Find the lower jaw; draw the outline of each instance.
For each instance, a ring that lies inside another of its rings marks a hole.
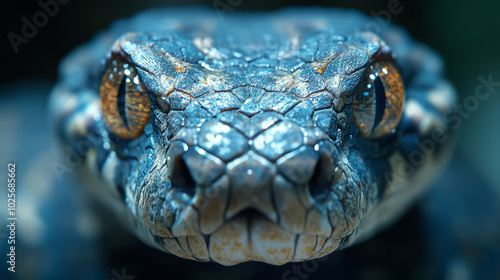
[[[208,237],[202,235],[171,238],[163,238],[161,248],[180,257],[201,261],[213,261],[228,266],[250,261],[257,261],[275,265],[281,265],[291,262],[295,262],[322,257],[336,250],[341,244],[340,239],[312,234],[294,234],[285,230],[275,223],[260,215],[238,215],[227,222]]]

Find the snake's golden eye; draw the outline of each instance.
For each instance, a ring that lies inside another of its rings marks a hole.
[[[402,78],[394,66],[390,62],[380,61],[370,66],[366,71],[364,80],[358,89],[354,97],[353,105],[354,115],[354,120],[359,129],[362,136],[371,140],[378,139],[393,133],[400,120],[403,111],[404,89]]]
[[[133,65],[123,60],[113,60],[107,67],[101,82],[100,91],[101,103],[105,122],[112,134],[124,140],[131,140],[140,136],[149,120],[150,114],[150,103],[145,86],[141,80],[139,75]]]

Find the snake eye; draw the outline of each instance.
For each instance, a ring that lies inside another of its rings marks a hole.
[[[359,129],[362,136],[371,140],[380,138],[393,133],[400,120],[402,114],[404,97],[404,88],[401,76],[396,69],[391,63],[383,61],[379,61],[370,66],[366,71],[364,81],[360,86],[354,97],[353,105],[354,115],[354,120]]]
[[[116,59],[109,63],[101,81],[100,92],[101,103],[105,122],[113,135],[125,140],[131,140],[140,136],[149,120],[150,104],[145,87],[136,69],[129,63],[123,60]]]

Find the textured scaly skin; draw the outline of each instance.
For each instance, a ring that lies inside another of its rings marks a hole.
[[[373,19],[351,11],[321,9],[287,10],[270,13],[227,15],[222,21],[213,11],[196,9],[169,9],[144,12],[129,20],[117,22],[113,27],[69,55],[62,64],[60,81],[51,96],[51,106],[56,126],[64,143],[85,157],[87,165],[82,171],[90,189],[117,212],[117,218],[122,220],[146,243],[184,258],[231,265],[251,260],[277,264],[317,258],[369,237],[397,218],[425,188],[446,160],[449,148],[445,141],[449,131],[447,113],[455,100],[454,89],[444,78],[441,60],[430,50],[413,40],[400,28],[389,26],[377,35],[366,28]],[[151,119],[141,137],[131,141],[120,141],[110,136],[103,122],[99,94],[103,62],[111,52],[120,53],[136,66],[151,101]],[[403,116],[395,134],[380,140],[367,140],[361,136],[353,120],[352,100],[368,66],[381,56],[394,60],[404,80],[406,98]],[[181,186],[175,183],[179,176],[189,177],[192,181]]]

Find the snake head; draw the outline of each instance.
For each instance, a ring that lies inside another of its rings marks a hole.
[[[389,28],[384,34],[375,34],[347,24],[346,19],[330,20],[318,14],[313,21],[297,18],[290,12],[283,12],[275,17],[267,15],[265,21],[252,21],[244,28],[232,16],[223,26],[206,13],[193,13],[191,20],[183,19],[181,25],[173,25],[168,17],[160,16],[158,25],[166,30],[151,32],[135,32],[124,34],[111,45],[100,79],[99,93],[94,92],[86,102],[91,110],[74,109],[81,119],[69,123],[64,133],[68,139],[86,139],[93,134],[97,140],[92,151],[86,154],[89,161],[97,163],[96,172],[104,178],[109,192],[139,237],[152,246],[184,258],[230,265],[253,260],[277,265],[321,257],[368,237],[395,219],[426,186],[446,157],[442,143],[431,138],[436,132],[447,133],[449,126],[444,114],[453,102],[453,89],[441,76],[440,61],[429,50],[410,40],[402,30]],[[424,140],[434,145],[432,153],[422,153],[420,164],[410,162]],[[422,63],[422,57],[435,62],[434,66]],[[357,15],[361,27],[368,19]]]

